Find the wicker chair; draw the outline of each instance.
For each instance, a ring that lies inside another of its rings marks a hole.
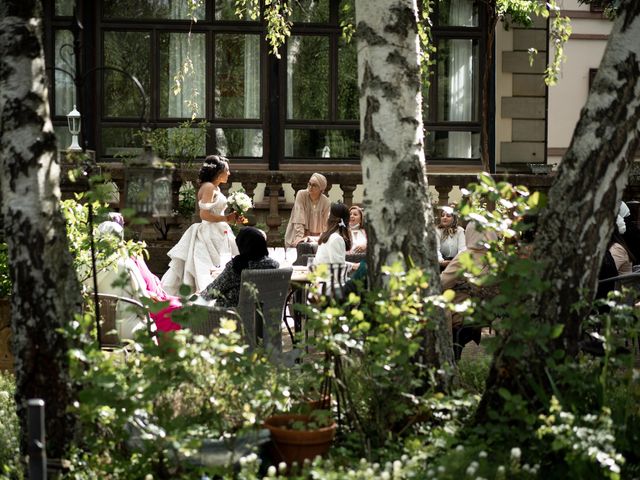
[[[100,320],[101,330],[100,343],[103,348],[108,349],[120,348],[124,345],[118,334],[117,323],[117,319],[123,312],[128,313],[132,311],[136,312],[144,321],[151,336],[153,334],[152,329],[153,323],[145,307],[138,301],[134,299],[111,294],[102,293],[98,293],[98,299],[100,306]],[[93,294],[90,298],[93,299]]]
[[[213,307],[199,307],[207,310],[207,315],[205,318],[199,319],[188,325],[182,325],[186,328],[188,328],[195,334],[208,336],[220,327],[220,321],[224,318],[234,320],[239,323],[240,319],[238,314],[235,310],[219,307],[211,306]]]
[[[281,327],[286,298],[288,293],[290,280],[292,273],[292,268],[281,268],[277,269],[242,270],[241,285],[237,310],[242,321],[249,346],[254,347],[262,340],[263,347],[273,356],[279,356],[282,351],[282,344]]]

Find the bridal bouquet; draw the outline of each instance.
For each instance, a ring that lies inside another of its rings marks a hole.
[[[227,206],[239,215],[245,217],[247,213],[253,206],[251,198],[245,193],[243,189],[241,189],[230,194],[227,200]]]

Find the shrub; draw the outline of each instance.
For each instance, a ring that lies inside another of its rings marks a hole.
[[[260,353],[248,351],[248,347],[242,344],[234,321],[223,321],[220,330],[208,338],[182,330],[161,338],[160,346],[156,345],[143,333],[132,346],[132,354],[102,352],[93,344],[70,351],[73,376],[83,385],[75,411],[82,423],[82,441],[74,458],[74,470],[92,472],[99,478],[143,478],[149,474],[156,478],[192,478],[205,469],[187,460],[196,454],[204,440],[224,440],[231,450],[238,435],[256,430],[265,418],[275,410],[284,408],[288,398],[288,389],[280,384],[277,371]],[[87,328],[91,318],[84,318],[75,327],[74,337]]]
[[[13,479],[19,479],[23,478],[22,468],[20,462],[19,440],[20,436],[20,430],[14,398],[15,390],[15,383],[12,375],[8,373],[4,373],[0,371],[0,478]]]

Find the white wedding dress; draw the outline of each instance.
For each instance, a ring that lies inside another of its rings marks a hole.
[[[177,295],[181,284],[188,285],[193,291],[198,292],[204,289],[212,281],[211,270],[215,267],[225,267],[220,262],[230,260],[232,256],[238,254],[235,237],[229,226],[226,222],[210,222],[202,219],[201,223],[192,224],[185,232],[179,241],[167,254],[171,259],[168,270],[163,276],[161,282],[165,291],[171,295]],[[216,188],[211,202],[207,203],[200,201],[198,205],[201,210],[207,210],[216,215],[223,215],[227,204],[227,200],[220,190]]]

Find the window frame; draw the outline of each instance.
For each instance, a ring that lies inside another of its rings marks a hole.
[[[425,155],[427,163],[433,165],[482,165],[481,157],[475,158],[430,157],[427,153],[427,147],[428,135],[430,131],[437,132],[445,131],[452,132],[468,132],[482,134],[483,104],[483,95],[491,95],[491,91],[483,93],[482,77],[486,64],[486,47],[487,29],[486,12],[481,1],[475,0],[478,10],[478,25],[473,27],[453,26],[449,25],[439,26],[439,15],[440,3],[436,0],[433,10],[433,23],[431,30],[433,40],[436,45],[442,40],[463,39],[473,39],[478,41],[478,95],[474,100],[477,104],[478,120],[469,122],[437,121],[438,95],[438,87],[440,80],[438,76],[438,52],[434,54],[435,60],[429,71],[429,78],[430,84],[425,96],[423,87],[423,103],[425,98],[428,103],[428,117],[423,117],[425,133]],[[488,111],[486,120],[492,124],[492,119],[488,118]]]

